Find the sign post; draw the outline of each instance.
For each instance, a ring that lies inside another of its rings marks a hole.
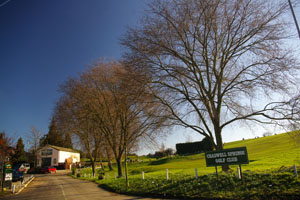
[[[241,179],[243,183],[243,176],[241,164],[239,166]]]
[[[215,167],[217,180],[217,185],[218,183],[218,170],[216,165]]]
[[[217,177],[218,180],[218,177],[217,166],[232,165],[239,165],[239,168],[242,181],[243,181],[243,178],[241,164],[249,164],[248,155],[246,147],[240,147],[236,148],[228,149],[214,151],[206,152],[205,154],[206,162],[206,166],[209,167],[213,167],[213,165],[216,169],[216,173]]]
[[[11,188],[11,185],[13,176],[13,172],[11,164],[7,164],[5,165],[4,166],[4,172],[3,183],[3,187],[6,187]]]

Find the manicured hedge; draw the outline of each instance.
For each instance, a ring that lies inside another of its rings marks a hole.
[[[176,144],[176,146],[177,154],[181,155],[190,154],[199,153],[213,150],[213,149],[210,138],[207,137],[202,140],[203,141],[198,142],[186,143],[180,143]]]

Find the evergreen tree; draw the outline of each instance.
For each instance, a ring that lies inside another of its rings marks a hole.
[[[69,133],[66,133],[65,136],[64,145],[63,146],[67,148],[73,149],[73,146],[71,137]]]
[[[22,138],[20,137],[17,142],[15,153],[12,159],[12,160],[14,164],[18,163],[27,162],[27,158],[26,153],[24,149],[24,146]]]
[[[70,134],[68,133],[65,134],[58,131],[56,121],[54,117],[53,116],[50,125],[48,134],[44,135],[40,140],[40,147],[43,147],[47,145],[52,145],[62,147],[71,148],[72,150],[73,146],[72,141]]]
[[[39,142],[39,146],[42,147],[46,146],[48,143],[48,134],[44,134],[46,135],[42,136]]]
[[[56,123],[56,121],[54,117],[53,116],[49,127],[49,131],[45,139],[44,143],[51,145],[53,145],[63,147],[64,145],[64,143],[62,135],[58,133]]]

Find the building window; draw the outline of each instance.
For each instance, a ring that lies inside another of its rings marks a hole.
[[[47,150],[42,150],[41,153],[42,156],[45,156],[52,155],[52,149],[45,149]]]
[[[53,159],[53,164],[56,164],[56,158]]]

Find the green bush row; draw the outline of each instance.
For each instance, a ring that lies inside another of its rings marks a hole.
[[[130,187],[126,188],[125,179],[115,179],[98,181],[101,187],[120,193],[130,194],[144,196],[150,196],[174,198],[207,199],[300,199],[300,181],[290,172],[285,172],[257,173],[248,171],[243,174],[243,182],[232,173],[220,173],[218,180],[215,174],[212,174],[200,176],[196,179],[191,176],[186,176],[178,174],[168,181],[164,177],[158,178],[148,178],[143,180],[138,176],[134,176],[129,179]]]

